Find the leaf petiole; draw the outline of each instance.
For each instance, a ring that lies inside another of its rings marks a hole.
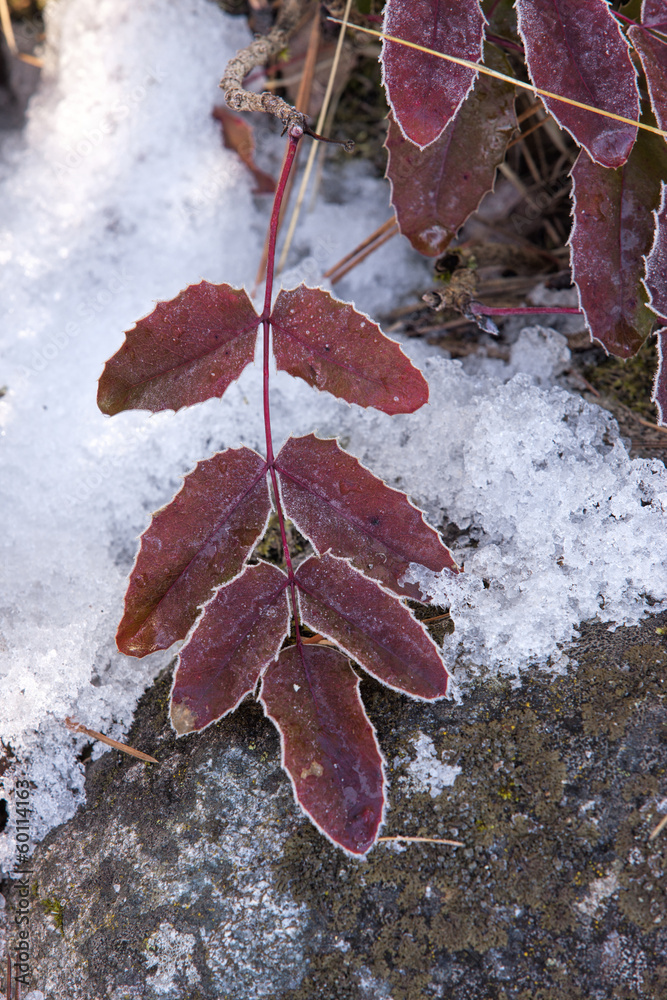
[[[295,579],[287,537],[284,513],[282,508],[276,473],[271,430],[269,385],[271,349],[270,345],[271,311],[277,235],[282,204],[291,170],[295,160],[299,142],[303,134],[303,129],[298,125],[291,125],[288,130],[289,144],[275,194],[269,229],[265,295],[262,315],[263,337],[263,401],[267,464],[271,479],[284,557],[288,575],[297,646],[301,648],[301,637],[298,617]]]

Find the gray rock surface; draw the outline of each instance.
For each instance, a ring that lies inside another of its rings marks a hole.
[[[648,840],[667,803],[666,614],[612,634],[599,625],[586,626],[574,654],[580,663],[565,677],[535,670],[518,689],[492,679],[477,681],[460,704],[421,705],[365,680],[361,689],[390,765],[390,808],[386,833],[459,839],[467,846],[458,849],[435,844],[379,844],[363,862],[334,849],[299,813],[279,764],[278,738],[255,704],[245,703],[236,714],[202,733],[176,741],[165,719],[170,677],[164,674],[142,699],[128,742],[158,757],[160,765],[145,765],[112,751],[87,766],[87,806],[37,847],[32,885],[33,985],[50,1000],[202,1000],[210,998],[287,1000],[445,997],[449,1000],[589,1000],[667,997],[666,832]],[[416,756],[431,745],[440,764],[430,776]],[[9,927],[16,893],[6,884],[5,926]],[[450,787],[443,780],[454,764],[462,769]]]

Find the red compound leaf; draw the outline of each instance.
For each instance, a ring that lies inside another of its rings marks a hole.
[[[472,92],[465,100],[456,118],[450,122],[437,140],[423,150],[406,140],[397,124],[390,118],[386,146],[389,154],[387,176],[392,186],[392,203],[395,209],[401,233],[407,237],[415,249],[424,255],[434,257],[442,254],[471,213],[475,211],[484,195],[493,188],[496,167],[502,162],[509,139],[516,124],[514,109],[514,86],[483,74],[478,79]],[[489,47],[488,66],[508,73],[504,59]]]
[[[628,44],[617,21],[605,0],[516,0],[519,30],[524,43],[530,77],[536,86],[579,102],[635,120],[640,112],[635,70],[629,54]],[[626,161],[636,137],[636,127],[545,97],[545,104],[553,116],[588,152],[594,161],[610,168],[617,168]]]
[[[336,301],[327,291],[302,285],[292,290],[282,290],[276,300],[271,317],[274,352],[278,368],[342,399],[366,407],[373,407],[389,414],[414,412],[428,401],[428,385],[419,370],[413,366],[398,344],[385,336],[376,323],[347,303]]]
[[[423,149],[433,142],[456,114],[472,85],[476,75],[471,69],[393,42],[384,41],[382,54],[383,80],[394,117],[406,138]],[[481,62],[485,20],[477,0],[388,0],[385,13],[384,32],[406,41],[473,62]]]
[[[447,689],[448,675],[437,648],[422,625],[418,623],[398,598],[388,593],[353,569],[347,561],[326,555],[307,559],[297,570],[296,577],[299,588],[299,602],[303,620],[314,630],[332,639],[369,673],[391,688],[422,699],[431,700],[443,697]]]
[[[264,674],[260,698],[266,714],[275,724],[281,737],[282,763],[292,782],[297,801],[318,828],[335,844],[356,855],[363,855],[373,846],[382,820],[385,802],[384,791],[383,762],[374,729],[365,713],[359,694],[359,681],[345,657],[333,649],[302,645],[286,648]]]
[[[253,692],[263,670],[278,654],[284,639],[289,633],[290,612],[286,589],[288,583],[286,575],[275,566],[262,562],[246,568],[241,575],[219,590],[206,606],[203,615],[180,654],[171,695],[171,721],[178,735],[200,730],[234,710],[245,696]]]
[[[638,26],[632,26],[628,32],[628,36],[633,46],[639,55],[646,78],[652,105],[658,125],[663,130],[667,129],[667,39],[661,40]]]
[[[246,558],[265,529],[271,507],[266,476],[266,462],[255,452],[245,447],[228,450],[200,463],[185,479],[181,490],[169,504],[156,513],[141,539],[141,546],[125,598],[125,609],[116,638],[118,647],[124,654],[140,656],[168,647],[177,640],[185,638],[196,618],[200,607],[209,600],[213,589],[239,574]]]
[[[603,345],[608,352],[623,358],[634,355],[650,332],[655,317],[647,307],[647,294],[642,282],[644,267],[643,254],[647,254],[653,241],[654,223],[653,210],[658,208],[661,178],[667,170],[667,145],[658,137],[642,131],[627,163],[614,171],[599,166],[582,150],[572,172],[574,187],[574,223],[570,241],[573,276],[579,289],[580,299],[592,337]]]
[[[663,182],[660,206],[656,214],[656,227],[653,245],[646,261],[646,272],[645,283],[649,293],[650,307],[667,323],[667,184]]]
[[[667,8],[665,5],[665,0],[643,0],[641,17],[642,23],[645,26],[663,32],[667,32]]]
[[[301,533],[308,537],[319,552],[331,550],[334,555],[349,558],[355,567],[400,595],[424,601],[424,596],[416,583],[398,583],[413,561],[438,572],[446,568],[456,571],[457,567],[449,551],[404,494],[389,487],[350,455],[343,451],[335,440],[323,440],[310,433],[302,438],[289,438],[276,459],[284,508]]]
[[[166,409],[178,410],[213,397],[220,397],[253,359],[259,319],[245,291],[224,284],[216,285],[203,281],[187,288],[171,301],[159,303],[151,314],[126,333],[126,339],[122,347],[106,364],[99,382],[98,405],[102,412],[111,415],[130,409],[147,409],[155,412]]]

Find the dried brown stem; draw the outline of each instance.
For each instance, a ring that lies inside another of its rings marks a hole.
[[[278,118],[287,129],[295,125],[307,132],[307,119],[305,114],[297,110],[279,97],[269,92],[257,94],[246,91],[243,87],[243,80],[254,69],[264,65],[286,46],[297,27],[308,0],[283,0],[278,18],[275,25],[268,35],[256,38],[249,46],[239,52],[230,60],[220,83],[227,105],[234,111],[258,111],[271,114]]]

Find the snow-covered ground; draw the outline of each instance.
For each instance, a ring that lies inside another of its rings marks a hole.
[[[0,569],[0,737],[34,780],[35,837],[71,816],[82,799],[83,775],[76,758],[78,742],[63,725],[66,716],[119,737],[127,729],[137,698],[171,654],[136,660],[118,654],[113,640],[138,537],[153,510],[168,501],[198,459],[242,442],[261,449],[260,378],[251,369],[223,398],[178,413],[101,416],[94,402],[102,363],[122,344],[123,332],[161,300],[202,278],[252,287],[271,203],[251,195],[252,179],[222,143],[210,109],[222,100],[217,84],[229,56],[249,38],[243,19],[232,19],[205,0],[50,0],[45,72],[23,135],[6,140],[0,151],[0,299],[2,351],[0,415],[2,554]],[[560,653],[581,620],[597,615],[609,623],[634,622],[647,610],[646,598],[667,600],[667,477],[661,462],[630,461],[609,416],[550,383],[567,350],[559,335],[537,330],[521,335],[510,364],[475,374],[419,345],[410,349],[429,377],[433,401],[416,415],[390,419],[339,403],[281,375],[273,384],[276,441],[292,432],[338,433],[353,453],[423,505],[435,524],[447,519],[468,530],[457,556],[466,563],[463,577],[431,582],[435,599],[451,605],[456,627],[445,653],[462,675],[477,664],[514,672],[532,662],[562,666]],[[318,209],[300,223],[290,284],[300,277],[311,282],[389,216],[387,187],[350,162],[343,177],[330,172]],[[387,310],[424,283],[428,268],[402,240],[392,240],[336,288],[366,311]],[[282,146],[265,131],[264,166],[275,168]],[[11,836],[0,837],[0,864],[12,864]],[[2,777],[9,802],[16,770]]]

